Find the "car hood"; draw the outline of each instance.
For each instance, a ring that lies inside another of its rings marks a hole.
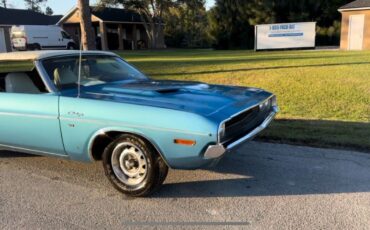
[[[150,79],[145,81],[138,81],[126,83],[115,83],[83,88],[81,97],[95,99],[112,101],[164,108],[196,113],[205,116],[211,116],[220,113],[226,116],[229,116],[241,110],[259,103],[272,95],[271,93],[264,91],[260,89],[240,87],[216,85],[211,85],[199,82],[173,81],[167,80],[155,81]]]

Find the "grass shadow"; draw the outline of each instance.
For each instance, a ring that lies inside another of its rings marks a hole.
[[[351,122],[341,121],[319,120],[308,120],[298,119],[294,120],[284,119],[278,119],[273,122],[270,127],[263,132],[256,140],[259,140],[278,143],[302,145],[317,147],[332,148],[354,150],[370,153],[370,122]]]
[[[220,70],[200,71],[196,71],[192,72],[192,71],[173,73],[152,73],[148,72],[147,74],[150,76],[154,77],[167,76],[177,76],[192,75],[213,74],[225,73],[238,72],[258,71],[261,70],[279,70],[283,69],[302,68],[322,67],[335,66],[360,65],[369,65],[370,63],[370,62],[348,62],[344,63],[330,63],[316,64],[298,65],[276,66],[255,67],[247,68],[228,69]],[[235,61],[232,62],[235,63]],[[225,62],[222,63],[225,64]]]

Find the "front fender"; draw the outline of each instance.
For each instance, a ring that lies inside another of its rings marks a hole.
[[[215,142],[215,137],[208,135],[198,135],[183,133],[175,133],[168,131],[162,131],[142,130],[129,127],[111,126],[113,127],[108,127],[102,128],[94,132],[90,136],[88,144],[87,142],[86,150],[89,154],[89,161],[93,161],[92,152],[92,147],[95,139],[100,135],[111,132],[119,132],[137,135],[151,143],[169,167],[175,169],[186,169],[197,168],[209,163],[210,162],[204,159],[203,155],[207,147]],[[195,146],[188,146],[178,145],[174,143],[174,139],[178,138],[187,139],[193,139],[197,142]]]
[[[205,149],[208,145],[216,143],[217,139],[218,124],[214,121],[204,117],[192,113],[161,108],[96,100],[79,98],[60,97],[60,124],[65,150],[70,159],[79,161],[88,162],[92,162],[91,152],[90,150],[94,139],[103,132],[115,131],[136,134],[148,140],[158,151],[170,167],[175,168],[195,168],[202,164],[198,159],[202,159]],[[183,139],[196,141],[196,145],[192,146],[179,145],[174,143],[174,139]]]

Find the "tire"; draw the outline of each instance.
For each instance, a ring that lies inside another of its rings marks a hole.
[[[76,49],[76,45],[72,43],[70,43],[67,45],[67,49],[70,50],[75,50]]]
[[[162,157],[158,157],[157,160],[158,167],[159,167],[157,180],[154,186],[153,191],[154,192],[160,189],[160,188],[164,182],[168,174],[168,167],[164,161],[163,161]]]
[[[162,184],[167,176],[168,168],[164,161],[153,147],[144,140],[136,136],[128,134],[125,134],[120,136],[105,148],[102,158],[105,173],[109,180],[116,189],[126,195],[134,197],[141,197],[148,196],[159,188]]]
[[[37,50],[35,51],[40,50],[41,50],[41,46],[38,44],[34,44],[34,46],[33,50]]]
[[[33,44],[27,44],[27,45],[25,49],[25,51],[31,50],[32,51],[36,51],[41,50],[41,46],[37,43]]]

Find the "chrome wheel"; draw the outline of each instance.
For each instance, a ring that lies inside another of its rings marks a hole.
[[[147,160],[141,149],[135,145],[129,142],[124,142],[117,145],[112,152],[111,161],[113,171],[117,178],[123,183],[130,186],[136,186],[140,184],[145,178],[147,174],[148,169],[147,164]]]

